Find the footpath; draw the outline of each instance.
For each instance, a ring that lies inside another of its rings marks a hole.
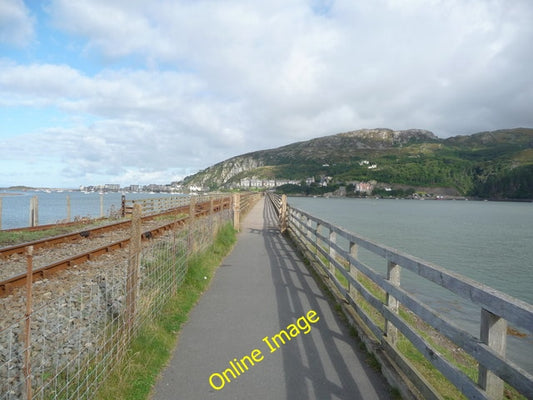
[[[359,348],[298,255],[279,231],[274,211],[268,201],[259,201],[242,222],[237,244],[218,269],[209,288],[192,311],[180,334],[177,346],[169,364],[163,372],[153,390],[152,400],[202,400],[206,399],[267,400],[391,399],[390,388],[382,376],[365,363],[365,355]]]

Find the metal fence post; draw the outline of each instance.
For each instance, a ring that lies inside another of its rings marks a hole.
[[[32,399],[32,390],[31,367],[31,326],[32,304],[33,300],[32,296],[33,276],[33,246],[28,246],[26,249],[27,265],[26,288],[27,288],[26,299],[25,331],[24,334],[24,372],[26,391],[26,399]]]

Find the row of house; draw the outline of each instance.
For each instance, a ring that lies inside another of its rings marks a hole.
[[[375,169],[377,168],[377,164],[372,164],[370,161],[366,160],[362,160],[364,161],[360,161],[359,164],[361,166],[367,166],[368,169]]]
[[[179,192],[181,188],[177,186],[172,184],[168,185],[153,184],[145,185],[131,185],[122,187],[118,184],[103,184],[105,185],[100,185],[80,186],[80,191],[87,192],[99,192],[103,193],[112,192],[159,192],[163,192],[170,193]]]
[[[240,180],[236,187],[243,189],[252,188],[263,188],[267,189],[269,188],[273,188],[287,184],[295,184],[299,185],[301,183],[295,180],[279,179],[262,179],[250,178],[246,178]]]
[[[267,179],[249,178],[245,178],[240,180],[238,184],[233,186],[234,187],[243,189],[252,188],[265,188],[265,189],[278,187],[286,184],[301,185],[302,181],[298,180],[280,179]],[[313,177],[309,177],[304,180],[306,185],[311,186],[309,185],[316,184],[326,187],[330,183],[333,178],[330,176],[322,176],[318,181]]]
[[[117,192],[121,191],[132,192],[146,192],[181,193],[186,192],[195,193],[208,191],[208,189],[199,185],[190,185],[186,187],[179,182],[173,182],[167,185],[151,184],[142,186],[140,185],[131,185],[121,188],[119,184],[110,184],[90,186],[80,186],[80,191],[91,192]],[[230,187],[236,189],[270,189],[288,184],[301,185],[304,183],[309,186],[315,184],[326,188],[331,182],[333,178],[330,176],[323,176],[317,179],[314,177],[309,177],[304,180],[274,179],[244,178]],[[354,192],[371,194],[375,187],[376,181],[366,182],[361,182],[356,181],[347,183],[354,185]]]

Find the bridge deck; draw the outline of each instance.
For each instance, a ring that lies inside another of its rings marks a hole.
[[[154,388],[153,399],[301,399],[390,399],[390,389],[381,375],[368,367],[363,354],[300,259],[278,230],[275,215],[269,203],[261,201],[252,209],[243,222],[236,246],[219,268],[208,290],[191,313],[189,320],[183,327],[174,355]]]

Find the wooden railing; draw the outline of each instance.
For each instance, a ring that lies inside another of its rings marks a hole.
[[[173,196],[143,199],[128,199],[124,196],[122,196],[121,209],[121,215],[123,216],[131,215],[135,204],[140,204],[142,208],[142,215],[144,216],[154,214],[159,214],[166,211],[184,206],[190,203],[190,196]]]
[[[441,398],[440,394],[406,358],[398,348],[399,335],[406,339],[450,382],[469,399],[503,399],[504,381],[527,398],[533,398],[533,375],[518,366],[506,357],[506,346],[508,323],[533,334],[533,306],[454,272],[368,240],[299,209],[287,205],[286,198],[269,193],[269,198],[280,216],[280,229],[286,229],[298,245],[311,259],[322,275],[347,304],[349,311],[354,313],[354,320],[361,322],[371,331],[375,341],[407,376],[424,398]],[[458,297],[481,308],[481,320],[479,328],[479,338],[459,327],[456,323],[422,302],[402,287],[401,268],[408,270],[420,277],[446,289]],[[478,362],[477,382],[473,380],[453,362],[438,351],[432,341],[413,321],[424,321],[438,335],[442,335]],[[374,267],[360,261],[359,249],[365,249],[387,263],[386,274],[382,274]],[[374,316],[375,312],[379,313],[379,319]]]
[[[232,195],[226,194],[216,194],[197,196],[174,196],[153,198],[132,200],[127,200],[124,195],[122,198],[121,213],[123,217],[131,215],[134,204],[140,204],[142,209],[142,216],[158,214],[173,210],[177,210],[181,208],[186,209],[191,203],[195,203],[196,213],[201,209],[207,209],[230,208],[230,204],[233,204],[232,208],[242,212],[247,212],[263,194],[252,192],[244,192]]]
[[[241,214],[244,216],[263,195],[262,193],[254,192],[245,192],[243,193],[234,193],[232,198],[233,210],[233,221],[234,227],[238,232],[240,229],[240,224]]]

